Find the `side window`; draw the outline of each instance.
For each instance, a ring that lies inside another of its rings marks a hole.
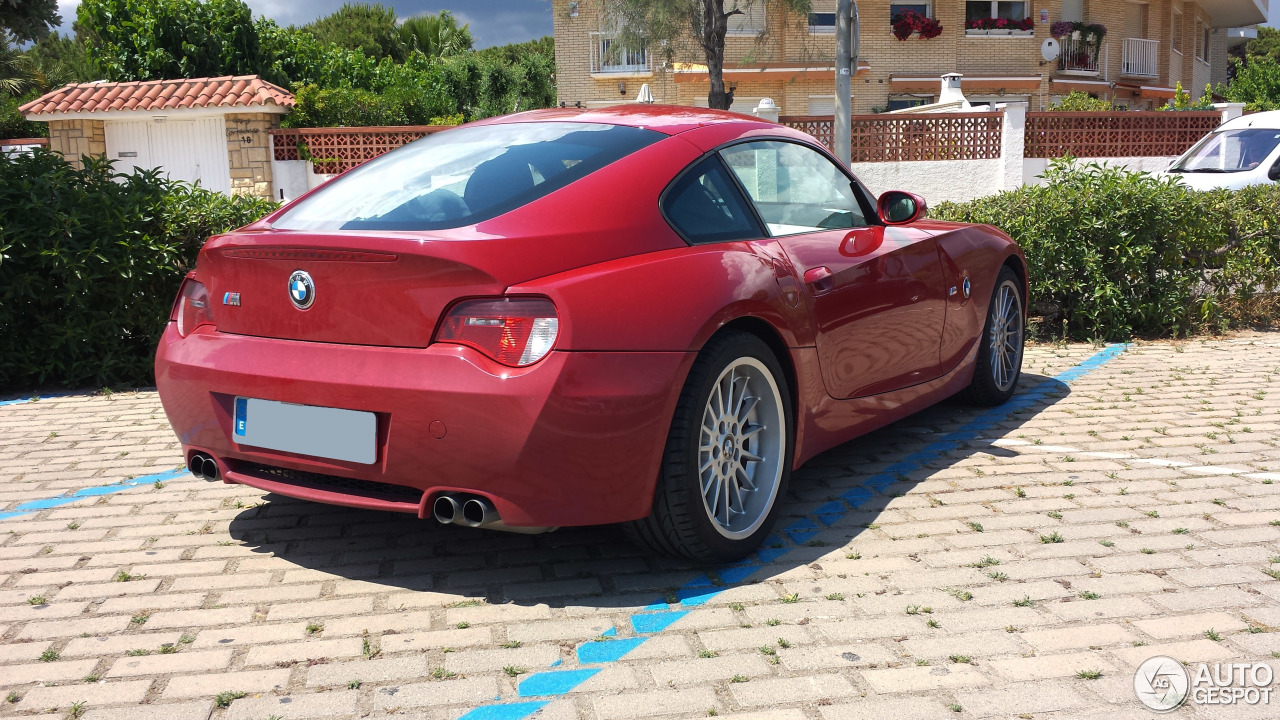
[[[852,229],[868,225],[848,177],[833,163],[821,153],[800,144],[777,141],[761,141],[735,145],[721,152],[726,163],[738,178],[773,236],[785,236],[832,229]]]
[[[670,223],[689,241],[695,243],[708,243],[759,238],[765,236],[750,209],[716,157],[712,156],[703,160],[683,175],[667,192],[662,201],[662,209]]]

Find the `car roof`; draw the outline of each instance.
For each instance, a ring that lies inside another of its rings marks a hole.
[[[498,124],[521,122],[575,122],[627,126],[652,130],[671,135],[710,125],[733,123],[762,127],[778,127],[775,123],[762,120],[753,116],[718,110],[694,107],[635,103],[611,106],[602,108],[582,108],[566,107],[535,110],[478,121],[471,125]]]
[[[1248,128],[1271,129],[1280,129],[1280,111],[1267,111],[1248,114],[1232,120],[1220,126],[1219,130],[1231,130]]]

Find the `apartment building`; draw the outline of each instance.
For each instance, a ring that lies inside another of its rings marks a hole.
[[[854,113],[869,113],[935,102],[943,73],[962,72],[964,92],[974,104],[1021,101],[1040,111],[1071,91],[1082,91],[1135,110],[1160,106],[1172,97],[1177,82],[1197,97],[1208,83],[1224,80],[1228,47],[1247,38],[1247,28],[1266,21],[1269,0],[925,0],[914,2],[860,0],[861,48],[852,99]],[[725,82],[735,91],[733,110],[746,113],[763,97],[773,98],[784,115],[831,115],[834,108],[835,0],[814,0],[808,17],[797,15],[768,0],[725,0],[726,8],[737,6],[744,12],[731,18],[726,45]],[[658,103],[706,106],[708,81],[704,57],[692,42],[674,44],[670,59],[662,47],[617,48],[615,28],[599,0],[553,0],[559,102],[594,107],[633,101],[645,83]],[[941,33],[925,40],[917,33],[902,41],[893,34],[891,19],[907,9],[939,21]],[[1062,35],[1046,48],[1054,24],[1062,21],[1105,26],[1106,32],[1099,42],[1090,32]]]

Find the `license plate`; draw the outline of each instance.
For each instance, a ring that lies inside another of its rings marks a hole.
[[[234,438],[238,444],[323,458],[366,464],[374,464],[376,457],[376,418],[375,413],[295,404],[253,398],[235,397]]]

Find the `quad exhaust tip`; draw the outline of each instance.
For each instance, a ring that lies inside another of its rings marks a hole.
[[[468,527],[483,527],[501,522],[497,511],[489,500],[481,498],[470,498],[464,504],[462,510],[462,520]]]
[[[195,453],[191,458],[188,465],[189,471],[197,477],[207,480],[217,480],[219,477],[219,471],[217,463],[212,457],[204,453]]]
[[[445,525],[455,523],[461,518],[462,512],[462,508],[457,499],[449,495],[441,495],[435,501],[433,505],[433,516],[440,523]]]
[[[442,524],[452,524],[469,527],[525,534],[539,534],[558,529],[547,527],[515,527],[506,525],[501,519],[499,513],[490,500],[482,497],[453,494],[441,494],[433,503],[433,518]]]

